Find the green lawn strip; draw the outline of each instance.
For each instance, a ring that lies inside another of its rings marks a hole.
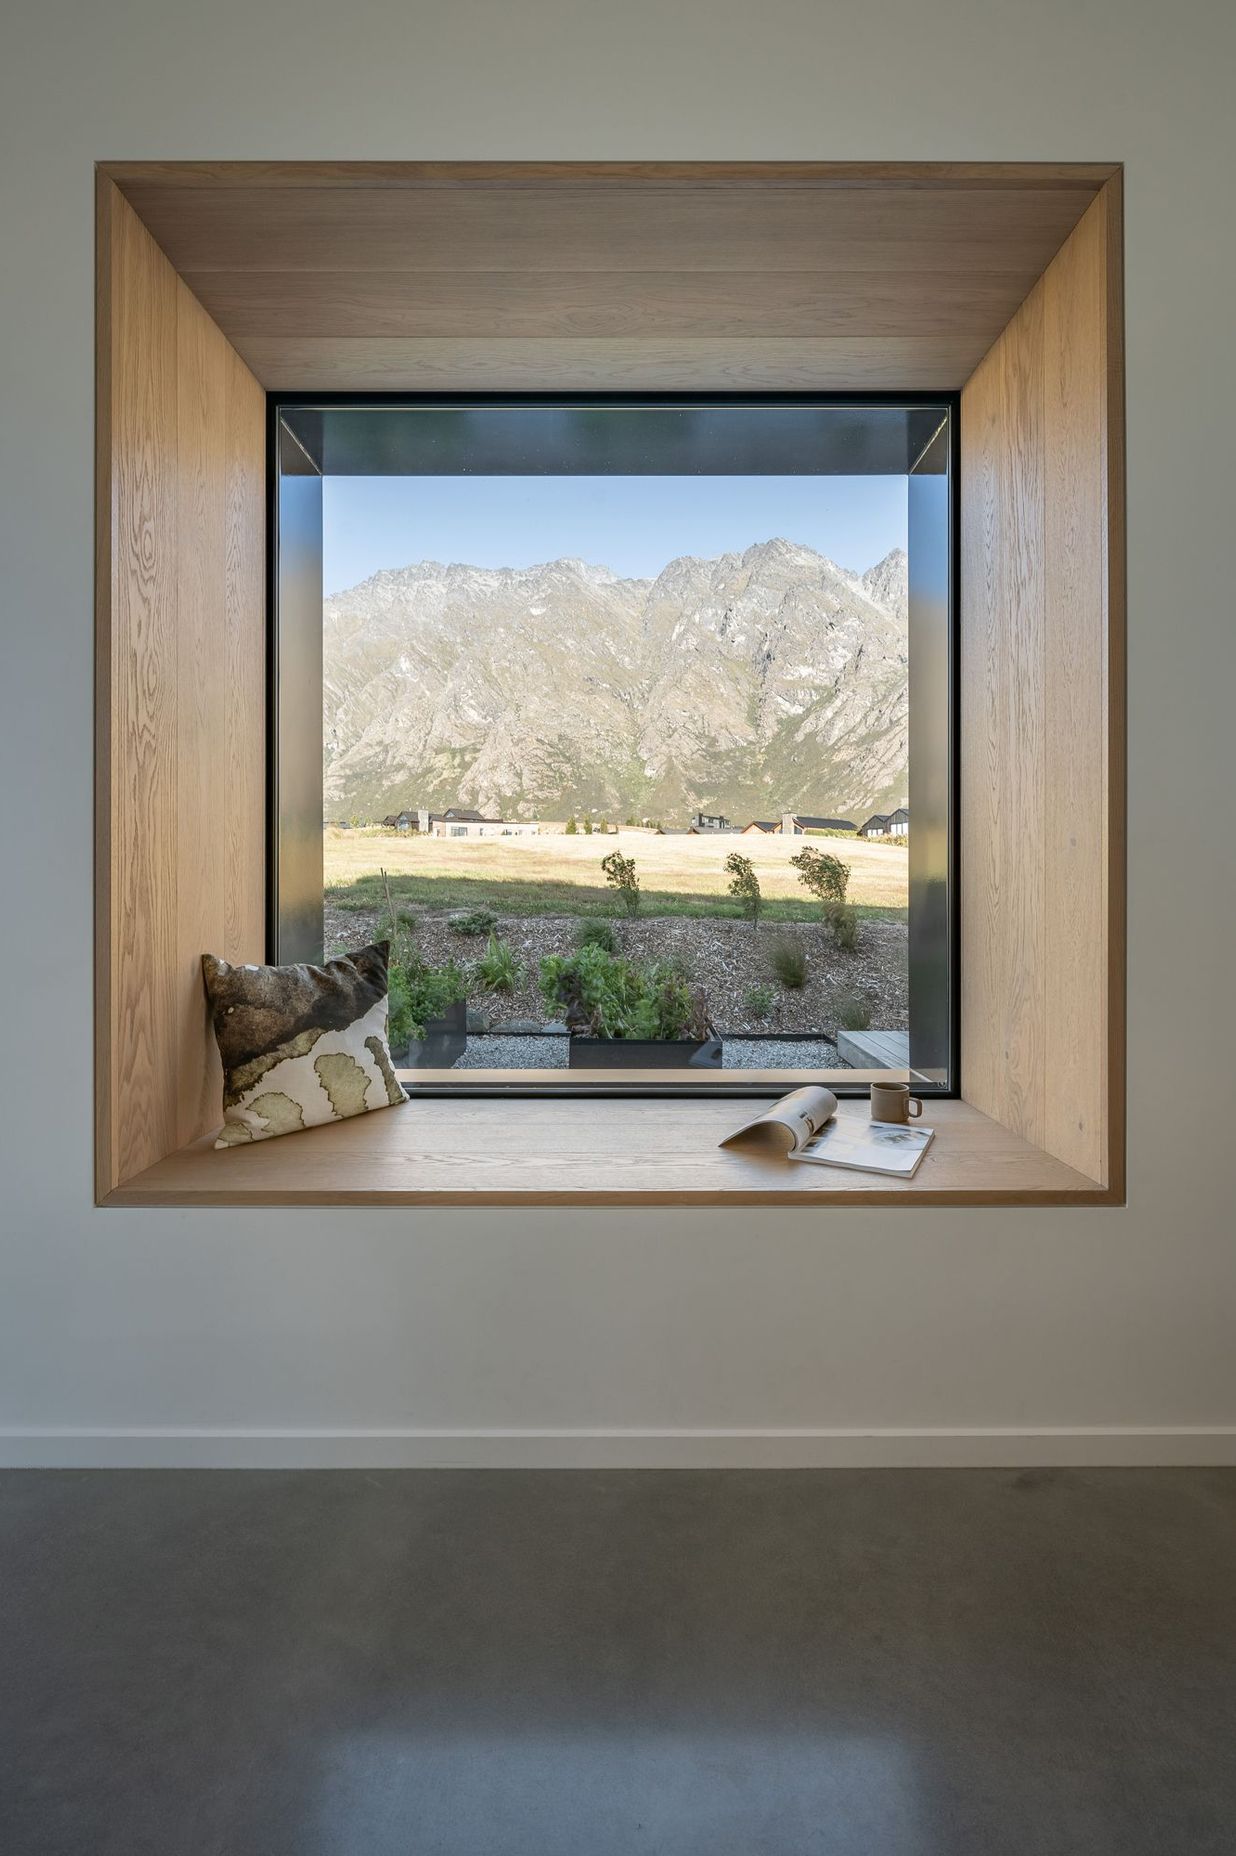
[[[389,881],[394,902],[449,912],[484,906],[509,916],[565,915],[622,919],[611,889],[573,884],[464,877],[433,877],[391,874]],[[675,917],[708,920],[742,920],[743,910],[732,898],[643,889],[638,918]],[[326,901],[345,912],[372,913],[386,906],[381,877],[367,874],[348,884],[326,889]],[[820,904],[805,899],[765,899],[761,922],[820,922]],[[855,904],[856,912],[861,919],[905,922],[909,916],[906,907]]]

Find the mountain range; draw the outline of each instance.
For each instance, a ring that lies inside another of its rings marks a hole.
[[[806,546],[778,537],[714,559],[676,558],[654,579],[626,579],[576,558],[511,570],[424,561],[374,576],[324,600],[324,801],[328,817],[375,817],[407,807],[461,804],[493,816],[554,818],[594,808],[614,818],[650,817],[681,824],[694,810],[725,813],[737,822],[792,810],[849,817],[898,804],[905,796],[907,757],[907,562],[899,548],[860,577]]]

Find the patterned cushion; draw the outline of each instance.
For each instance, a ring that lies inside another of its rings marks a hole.
[[[407,1096],[394,1073],[387,1041],[389,943],[383,941],[317,966],[236,966],[207,954],[202,959],[205,983],[224,1072],[224,1124],[217,1148],[260,1140],[403,1102]]]

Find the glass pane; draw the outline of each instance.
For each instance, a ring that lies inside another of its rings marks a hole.
[[[916,728],[948,785],[948,447],[943,405],[516,405],[284,408],[285,427],[321,469],[321,710],[306,725],[320,729],[324,951],[340,951],[396,929],[399,974],[392,996],[392,1040],[411,1080],[706,1087],[909,1069],[912,995],[930,1027],[948,1023],[948,936],[910,934],[912,783],[939,804],[938,776],[910,763]],[[914,585],[925,613],[939,595],[944,564],[944,628],[936,603],[912,684],[943,711],[928,721],[911,713]],[[948,1052],[931,1029],[932,1083],[948,1086]],[[913,480],[929,454],[943,462],[929,491]]]

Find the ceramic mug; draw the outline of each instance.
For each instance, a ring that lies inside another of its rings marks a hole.
[[[904,1123],[922,1116],[922,1100],[910,1095],[908,1083],[890,1081],[873,1083],[870,1092],[871,1116],[873,1120],[889,1123]]]

